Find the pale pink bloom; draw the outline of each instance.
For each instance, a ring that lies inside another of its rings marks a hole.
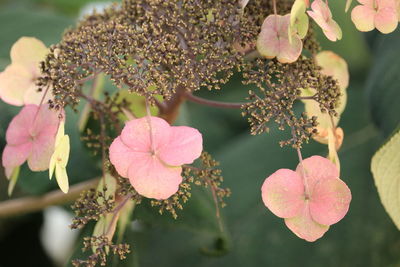
[[[327,38],[332,41],[340,40],[342,37],[342,32],[340,27],[332,18],[332,14],[327,4],[321,0],[316,0],[312,2],[311,7],[312,11],[307,11],[308,15],[318,24],[324,33]]]
[[[300,38],[297,33],[292,33],[291,38],[291,43],[289,40],[289,34],[290,14],[284,16],[278,15],[269,15],[264,21],[262,25],[260,33],[257,40],[257,49],[260,54],[265,57],[270,59],[276,57],[280,63],[291,63],[296,61],[300,55],[302,50],[302,42]]]
[[[182,171],[181,165],[192,163],[195,159],[199,157],[202,151],[202,135],[194,128],[183,126],[171,126],[163,119],[156,117],[144,117],[139,119],[135,119],[127,122],[120,136],[115,139],[110,147],[110,160],[121,177],[129,178],[130,182],[137,192],[145,197],[157,199],[166,199],[177,192],[182,181],[181,171]]]
[[[300,163],[295,171],[288,169],[280,169],[266,179],[262,187],[262,198],[265,205],[277,216],[285,219],[286,226],[299,237],[308,241],[312,242],[320,238],[329,228],[329,226],[336,223],[342,219],[348,211],[351,198],[351,192],[347,186],[339,177],[339,173],[335,165],[327,159],[320,156],[313,156],[303,160],[304,172],[306,177],[303,177],[303,171]]]
[[[2,156],[2,163],[5,169],[7,177],[10,177],[14,168],[20,166],[27,160],[29,168],[33,171],[43,171],[48,169],[50,160],[54,150],[55,139],[59,122],[58,113],[49,109],[48,105],[42,105],[40,108],[36,105],[25,105],[22,109],[12,120],[6,132],[6,138],[7,144],[4,149]]]
[[[352,11],[351,18],[357,29],[364,32],[374,30],[372,29],[376,28],[381,32],[386,34],[392,32],[397,28],[398,20],[397,8],[397,4],[395,0],[357,0],[361,5],[356,6]]]
[[[40,76],[40,62],[44,60],[48,50],[44,44],[38,39],[30,37],[22,37],[12,46],[10,54],[11,59],[11,63],[4,71],[0,73],[0,98],[5,102],[12,105],[21,106],[25,104],[39,104],[43,96],[44,92],[38,92],[38,87],[36,84],[37,80]],[[52,97],[51,92],[47,92],[45,102]]]

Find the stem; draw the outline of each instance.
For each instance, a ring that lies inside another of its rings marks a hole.
[[[244,105],[248,103],[234,103],[217,101],[209,100],[199,97],[195,96],[190,93],[186,93],[185,96],[189,101],[203,105],[214,107],[224,108],[239,109]]]
[[[175,121],[179,113],[179,109],[181,104],[185,101],[186,97],[185,96],[186,92],[185,88],[181,87],[180,87],[171,99],[163,103],[164,104],[164,108],[160,110],[160,116],[166,120],[170,124]]]
[[[113,227],[117,220],[119,216],[119,213],[129,200],[131,199],[132,195],[133,194],[129,194],[125,196],[125,197],[122,201],[113,211],[113,216],[109,225],[109,227],[106,232],[105,235],[108,236],[112,230]]]
[[[59,190],[56,190],[39,197],[26,197],[4,201],[0,203],[0,217],[2,218],[11,217],[16,215],[20,215],[42,210],[49,206],[65,204],[66,203],[71,202],[80,196],[80,195],[83,190],[87,190],[97,185],[99,178],[94,179],[90,180],[71,186],[69,192],[66,194]]]

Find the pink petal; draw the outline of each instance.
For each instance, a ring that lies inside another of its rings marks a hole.
[[[384,8],[388,8],[396,10],[398,3],[398,1],[392,0],[380,0],[376,3],[378,3],[378,9],[380,10]]]
[[[295,216],[299,215],[304,208],[305,203],[304,192],[304,185],[300,176],[294,171],[287,169],[280,169],[268,177],[264,182],[261,189],[263,202],[268,209],[277,216],[283,218],[295,217]]]
[[[160,199],[167,199],[178,191],[180,183],[182,182],[182,178],[181,173],[182,169],[179,167],[168,167],[163,164],[156,157],[149,155],[142,164],[134,166],[132,165],[129,169],[129,179],[132,185],[139,194],[148,198]]]
[[[31,152],[32,144],[29,142],[26,143],[17,145],[6,145],[3,151],[2,158],[2,164],[4,168],[5,166],[6,172],[6,177],[10,177],[13,168],[14,168],[21,165],[26,161],[28,157]]]
[[[397,27],[398,21],[398,15],[395,6],[391,7],[386,7],[378,10],[378,11],[375,16],[375,27],[381,32],[385,34],[393,32]]]
[[[43,171],[48,169],[51,157],[54,152],[55,144],[55,138],[57,127],[55,127],[55,131],[48,126],[41,131],[37,136],[35,136],[33,140],[32,151],[28,159],[28,164],[29,168],[33,171]]]
[[[7,67],[4,71],[0,73],[0,98],[5,102],[11,105],[22,106],[24,103],[24,96],[27,90],[34,84],[32,75],[25,67],[21,65],[14,64]]]
[[[319,156],[313,156],[303,160],[303,164],[305,171],[308,186],[311,194],[314,187],[315,187],[316,183],[326,179],[334,179],[339,178],[339,172],[336,166],[329,160],[323,157]],[[297,167],[296,172],[301,176],[303,176],[302,168],[300,163]]]
[[[159,158],[164,162],[172,166],[178,166],[191,163],[200,156],[203,148],[202,143],[202,136],[200,132],[196,129],[190,127],[182,126],[177,127],[171,127],[171,133],[169,143],[159,150]]]
[[[350,190],[347,186],[342,180],[338,179],[327,179],[320,182],[316,184],[311,197],[310,204],[310,213],[313,219],[317,222],[321,224],[327,225],[331,225],[336,223],[342,219],[348,211],[351,199],[351,194]]]
[[[374,1],[377,1],[375,0],[358,0],[359,3],[366,6],[367,7],[373,8],[374,6]]]
[[[312,11],[307,11],[307,14],[316,22],[319,27],[321,27],[321,29],[325,29],[327,28],[327,24],[325,20],[321,15],[322,14]]]
[[[21,110],[11,121],[6,132],[6,140],[9,145],[16,145],[26,143],[32,141],[30,133],[30,129],[33,123],[35,115],[37,112],[38,106],[34,105],[25,105]]]
[[[133,151],[140,152],[151,152],[152,149],[157,150],[163,146],[168,143],[170,137],[171,127],[166,121],[160,118],[156,117],[142,117],[144,118],[136,119],[132,120],[127,123],[122,131],[121,135],[121,139],[126,146],[130,147]],[[152,131],[152,139],[150,133]]]
[[[30,131],[32,135],[37,136],[41,134],[43,134],[49,136],[54,136],[54,139],[57,132],[59,124],[60,119],[59,118],[60,111],[57,111],[49,108],[48,104],[43,104],[43,105],[39,107],[39,111],[34,113],[34,122]],[[62,110],[61,115],[64,115],[64,112]]]
[[[374,21],[376,12],[375,10],[371,8],[366,6],[359,5],[355,7],[354,7],[351,14],[351,18],[357,29],[364,32],[370,31],[374,29]]]
[[[143,152],[136,152],[134,151],[123,143],[121,137],[117,137],[112,143],[109,149],[109,154],[111,163],[113,164],[117,171],[119,175],[125,178],[128,178],[128,170],[131,165],[136,165],[145,164],[142,162],[146,162],[147,156],[151,153]]]
[[[302,212],[299,216],[292,218],[286,218],[285,221],[286,226],[295,234],[300,238],[304,239],[309,242],[313,242],[322,237],[329,228],[329,226],[319,224],[313,221],[310,215],[308,204],[305,204]]]

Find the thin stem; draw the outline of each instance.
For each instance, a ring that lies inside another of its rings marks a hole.
[[[119,216],[119,213],[129,200],[131,199],[132,195],[133,194],[129,194],[124,197],[124,198],[114,210],[112,211],[113,215],[113,216],[110,223],[106,233],[105,232],[105,236],[107,236],[111,233],[113,226],[116,222]]]
[[[203,105],[214,107],[225,108],[236,109],[240,109],[244,105],[248,103],[237,103],[225,102],[209,100],[199,97],[195,96],[190,93],[186,93],[185,96],[189,101]]]
[[[277,9],[276,4],[276,0],[272,0],[273,4],[274,15],[277,15]]]
[[[2,218],[11,217],[16,215],[20,215],[42,210],[50,206],[57,205],[61,205],[73,201],[79,197],[82,191],[95,187],[99,180],[99,177],[94,179],[90,180],[71,186],[68,193],[66,194],[59,190],[56,190],[39,197],[26,197],[8,200],[0,203],[0,217]]]

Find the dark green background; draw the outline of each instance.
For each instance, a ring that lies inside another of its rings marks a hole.
[[[139,230],[129,230],[125,235],[125,241],[131,244],[133,251],[125,261],[110,263],[109,266],[157,266],[161,267],[190,266],[251,266],[400,266],[400,234],[384,210],[379,200],[370,171],[370,161],[374,152],[399,124],[400,102],[400,36],[399,31],[386,36],[374,33],[362,34],[356,31],[344,9],[344,3],[331,1],[334,16],[343,28],[343,40],[333,44],[320,35],[323,48],[335,51],[347,60],[351,71],[348,105],[339,125],[345,130],[345,140],[339,155],[342,163],[342,179],[351,187],[353,198],[349,212],[343,220],[329,230],[322,239],[314,243],[308,243],[299,239],[287,229],[282,220],[276,217],[264,207],[261,201],[260,188],[265,178],[279,168],[295,168],[297,161],[296,153],[290,148],[281,149],[277,143],[289,133],[277,131],[274,126],[269,134],[250,137],[245,119],[241,118],[240,111],[201,107],[196,104],[186,103],[182,108],[178,123],[196,127],[203,133],[205,149],[221,162],[226,184],[233,192],[223,211],[225,231],[222,235],[218,230],[214,208],[209,192],[196,189],[194,195],[176,221],[167,216],[161,216],[146,203],[135,211],[134,217],[142,224]],[[64,29],[74,24],[80,8],[87,0],[29,0],[8,1],[0,0],[0,70],[9,64],[9,51],[12,44],[21,36],[35,36],[49,45],[58,41]],[[41,213],[0,221],[0,266],[54,266],[42,250],[37,236],[42,222]],[[82,146],[75,125],[78,116],[69,113],[67,131],[72,138],[72,154],[68,171],[72,184],[99,174],[98,165]],[[49,182],[46,173],[32,173],[24,170],[17,187],[14,197],[30,194],[39,194],[56,188],[55,180]],[[227,101],[243,101],[249,88],[240,84],[239,74],[219,92],[200,92],[203,97]],[[0,147],[5,146],[4,133],[10,120],[19,109],[0,102]],[[305,157],[317,154],[323,155],[327,153],[325,146],[312,142],[302,150]],[[0,200],[6,199],[7,180],[0,174]],[[76,252],[78,256],[81,243],[77,243]],[[90,225],[86,232],[90,232]]]

